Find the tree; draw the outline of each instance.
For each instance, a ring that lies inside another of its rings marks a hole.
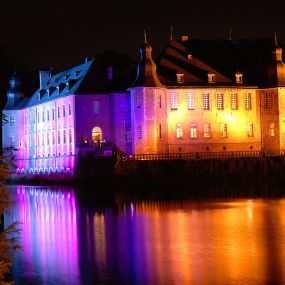
[[[0,218],[1,216],[0,223],[0,285],[14,284],[14,282],[5,282],[5,275],[9,273],[9,269],[12,263],[12,252],[19,248],[16,235],[17,236],[18,231],[17,228],[17,223],[10,224],[4,231],[4,213],[10,203],[10,199],[9,194],[5,186],[5,182],[9,175],[8,169],[8,165],[3,162],[3,158],[1,156],[0,161]]]

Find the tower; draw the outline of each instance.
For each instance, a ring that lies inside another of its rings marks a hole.
[[[10,107],[14,107],[20,102],[21,98],[21,93],[20,86],[21,88],[21,83],[17,76],[16,77],[16,73],[14,73],[10,80],[9,79],[10,87],[7,93],[7,102],[5,108],[9,109]]]
[[[137,68],[137,75],[135,80],[129,90],[131,94],[131,112],[132,134],[132,148],[134,154],[145,153],[153,153],[166,152],[167,137],[166,118],[166,90],[158,78],[156,71],[156,65],[152,58],[152,48],[146,38],[146,33],[144,33],[144,43],[140,49],[140,61]]]
[[[283,51],[281,47],[279,46],[276,33],[275,32],[274,43],[274,47],[272,50],[272,60],[269,65],[268,70],[268,85],[271,87],[285,87],[285,65],[282,59],[282,53]]]

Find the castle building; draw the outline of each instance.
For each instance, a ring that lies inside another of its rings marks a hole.
[[[108,155],[113,146],[130,155],[141,154],[246,151],[263,151],[269,153],[278,153],[285,150],[285,67],[282,57],[282,48],[278,45],[276,37],[269,65],[266,69],[266,77],[249,84],[247,80],[250,76],[235,64],[224,73],[219,66],[206,63],[191,51],[192,40],[184,36],[180,39],[171,38],[155,64],[152,58],[152,48],[146,40],[140,51],[140,60],[135,81],[122,91],[99,90],[94,75],[96,68],[96,61],[87,59],[83,64],[54,75],[42,70],[39,74],[39,87],[32,96],[23,98],[18,78],[14,75],[10,80],[10,88],[7,93],[7,103],[3,111],[4,122],[2,127],[3,135],[3,149],[11,154],[19,172],[48,172],[61,171],[73,173],[79,156],[88,154],[95,154],[103,149]],[[113,70],[108,68],[107,81],[113,81]]]

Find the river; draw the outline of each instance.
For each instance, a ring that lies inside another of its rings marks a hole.
[[[15,253],[12,271],[12,279],[18,284],[87,284],[241,284],[285,284],[285,199],[251,199],[169,202],[119,202],[113,206],[98,206],[86,208],[80,205],[73,189],[61,187],[9,186],[14,202],[5,217],[5,224],[18,220],[21,231],[19,238],[21,249]]]

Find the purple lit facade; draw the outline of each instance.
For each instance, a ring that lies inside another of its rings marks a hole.
[[[103,144],[106,155],[111,155],[114,144],[125,152],[131,152],[130,141],[130,98],[128,93],[93,94],[81,92],[80,88],[94,62],[88,61],[81,65],[56,75],[44,77],[45,74],[40,73],[40,88],[29,98],[21,98],[20,83],[14,75],[10,81],[10,88],[7,95],[8,99],[3,113],[7,121],[3,125],[3,146],[8,158],[12,158],[16,165],[18,173],[42,173],[61,172],[73,174],[79,155],[86,155],[88,151],[97,152]]]

